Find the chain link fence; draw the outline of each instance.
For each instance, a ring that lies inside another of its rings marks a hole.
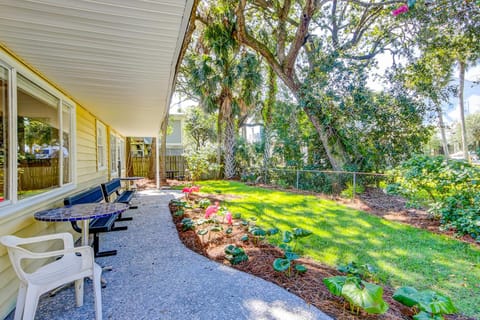
[[[305,170],[281,168],[269,168],[267,171],[258,169],[253,169],[242,176],[242,181],[253,183],[264,183],[284,188],[296,188],[294,189],[316,192],[330,195],[356,198],[356,194],[362,193],[364,189],[368,187],[385,188],[385,186],[393,182],[393,177],[386,174],[359,172],[337,171]]]

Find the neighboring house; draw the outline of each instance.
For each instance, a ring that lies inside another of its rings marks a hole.
[[[29,236],[72,230],[68,223],[47,223],[34,220],[33,212],[62,205],[65,197],[125,173],[125,141],[128,136],[156,136],[168,111],[177,64],[192,6],[193,0],[161,0],[153,2],[138,0],[105,3],[85,0],[69,1],[31,1],[5,0],[0,5],[0,235],[13,234]],[[18,281],[11,267],[5,247],[0,246],[0,319],[5,318],[14,308],[18,285]],[[46,156],[36,157],[32,146],[43,146]]]
[[[185,113],[170,113],[168,122],[171,129],[168,134],[166,140],[166,156],[179,156],[183,155],[185,139],[184,125],[185,125]]]
[[[168,122],[170,129],[166,141],[166,156],[179,156],[183,155],[184,145],[184,124],[185,114],[170,114]],[[146,157],[150,155],[152,148],[156,148],[152,144],[152,137],[131,137],[131,143],[130,152],[133,157]]]

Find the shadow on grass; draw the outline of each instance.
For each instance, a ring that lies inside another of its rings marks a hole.
[[[283,231],[297,227],[307,229],[313,232],[312,236],[300,240],[296,251],[328,265],[335,266],[353,261],[362,264],[368,263],[376,266],[379,271],[378,277],[384,282],[393,286],[408,285],[423,289],[429,288],[450,296],[460,311],[470,316],[480,317],[480,312],[477,307],[480,303],[480,250],[472,245],[410,226],[382,219],[367,213],[344,207],[334,202],[315,197],[247,186],[241,183],[225,181],[211,181],[204,183],[203,192],[220,191],[224,194],[230,193],[240,195],[242,199],[236,199],[224,203],[232,213],[241,213],[244,218],[257,217],[256,224],[265,228],[276,227]],[[281,234],[270,238],[273,243],[277,244],[281,243]]]

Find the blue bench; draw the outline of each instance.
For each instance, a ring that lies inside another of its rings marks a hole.
[[[113,215],[111,216],[93,219],[89,223],[89,232],[93,234],[93,246],[95,257],[101,257],[114,255],[118,252],[114,250],[99,252],[99,233],[113,231],[126,230],[128,227],[115,227],[114,223],[117,219],[119,215]],[[102,190],[100,186],[98,186],[93,188],[72,196],[68,197],[64,199],[64,205],[71,205],[89,203],[97,203],[102,202],[104,198]],[[82,229],[78,225],[76,221],[72,221],[71,223],[74,230],[81,233]]]
[[[133,198],[135,194],[135,190],[122,190],[121,182],[119,178],[115,178],[108,182],[101,184],[105,201],[110,203],[112,200],[111,198],[114,193],[115,197],[113,200],[114,203],[122,203],[130,205],[130,203]],[[118,219],[121,220],[132,220],[131,216]],[[130,206],[129,209],[137,209],[137,206]]]

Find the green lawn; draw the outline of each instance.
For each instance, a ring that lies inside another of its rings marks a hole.
[[[312,236],[302,239],[297,247],[297,251],[322,263],[335,267],[353,261],[363,264],[368,263],[378,267],[380,280],[392,286],[410,285],[420,289],[431,289],[450,296],[461,313],[480,318],[480,250],[472,245],[398,223],[388,221],[369,214],[339,205],[332,201],[322,200],[315,197],[245,186],[241,183],[222,181],[208,181],[200,183],[202,192],[209,193],[235,194],[241,197],[222,204],[227,206],[232,213],[241,213],[243,218],[257,217],[257,225],[267,228],[276,227],[283,231],[296,227],[307,229],[313,232]],[[280,243],[280,235],[271,238],[272,242]]]

